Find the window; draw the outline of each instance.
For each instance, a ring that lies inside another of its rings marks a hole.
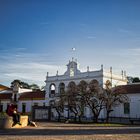
[[[0,104],[0,112],[3,112],[3,104]]]
[[[22,113],[25,113],[26,111],[26,104],[24,103],[22,103]]]
[[[6,112],[7,112],[9,107],[9,103],[7,103],[7,105]]]
[[[130,114],[130,103],[124,103],[124,114]]]
[[[44,101],[43,106],[46,106],[45,102]]]
[[[60,83],[59,86],[59,94],[64,94],[65,92],[65,84],[64,83]]]
[[[73,77],[74,75],[74,69],[72,68],[70,68],[70,77]]]
[[[55,91],[56,89],[55,84],[51,84],[50,87],[50,97],[54,97],[55,95]]]
[[[38,103],[34,103],[34,106],[38,106]]]

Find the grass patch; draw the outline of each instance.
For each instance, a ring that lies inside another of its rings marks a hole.
[[[98,126],[113,127],[115,127],[118,126],[116,127],[121,126],[128,126],[125,124],[113,123],[93,123],[93,125]]]

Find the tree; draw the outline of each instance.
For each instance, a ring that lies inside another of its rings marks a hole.
[[[12,89],[15,85],[16,84],[20,85],[18,86],[21,87],[21,81],[17,79],[16,79],[11,82],[11,87]]]
[[[40,90],[43,91],[45,90],[45,86],[41,86]]]
[[[100,87],[98,81],[96,80],[92,80],[89,84],[89,86],[88,84],[89,89],[85,97],[86,101],[86,103],[91,110],[94,116],[93,119],[93,121],[98,122],[98,118],[102,109],[104,108],[104,96],[102,88]]]
[[[40,90],[39,86],[36,84],[32,84],[30,85],[27,83],[17,79],[13,80],[11,83],[11,87],[14,87],[15,85],[15,84],[19,86],[21,88],[32,89],[33,91]]]
[[[131,76],[127,76],[127,82],[128,84],[132,83],[133,79],[133,77]]]
[[[86,81],[83,80],[81,81],[80,82],[77,86],[77,90],[78,92],[76,99],[77,99],[76,102],[77,103],[76,106],[78,110],[79,123],[80,121],[81,123],[81,118],[84,114],[84,109],[86,106],[86,101],[85,97],[87,93],[87,91],[88,85]]]
[[[110,114],[113,110],[113,107],[120,105],[122,103],[128,102],[128,97],[124,94],[122,94],[124,91],[121,86],[116,87],[112,88],[111,82],[108,80],[107,79],[105,86],[106,86],[104,90],[104,101],[106,112],[106,122],[110,121],[109,120]]]
[[[135,77],[129,76],[127,77],[128,83],[135,83],[140,82],[140,78],[139,77]]]
[[[34,91],[40,90],[40,87],[36,84],[33,84],[29,85],[29,88],[33,90]]]
[[[140,82],[140,81],[139,77],[134,77],[132,81],[132,83],[135,83]]]
[[[73,81],[69,83],[67,89],[66,93],[64,97],[65,99],[64,98],[65,102],[66,107],[67,105],[68,113],[68,120],[70,116],[70,111],[74,113],[75,117],[75,121],[76,119],[76,117],[78,113],[78,111],[76,107],[76,99],[77,91],[77,87],[75,83],[75,81],[74,83]]]
[[[21,81],[21,87],[23,88],[30,89],[30,85],[28,83]]]
[[[61,119],[61,115],[64,111],[64,100],[63,99],[65,98],[61,97],[58,97],[54,102],[54,104],[52,104],[52,107],[55,108],[55,109],[58,114],[58,121],[59,123]]]
[[[18,84],[19,87],[24,88],[30,88],[29,84],[17,79],[13,80],[11,83],[11,87],[12,87],[16,84]]]

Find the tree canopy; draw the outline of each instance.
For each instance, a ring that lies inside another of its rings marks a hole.
[[[11,82],[11,86],[12,88],[15,84],[19,84],[17,85],[21,88],[32,89],[33,91],[40,90],[40,87],[36,84],[32,83],[34,84],[29,84],[25,82],[18,79],[16,79]]]

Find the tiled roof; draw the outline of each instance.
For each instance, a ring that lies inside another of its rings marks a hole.
[[[45,91],[34,91],[30,92],[25,92],[20,95],[19,100],[45,100]]]
[[[5,90],[10,89],[10,88],[1,84],[0,85],[0,91],[3,90]]]
[[[140,95],[140,84],[130,84],[126,85],[118,86],[117,88],[121,90],[122,88],[122,93],[126,94],[130,94],[139,93]]]
[[[0,100],[10,100],[12,97],[12,93],[4,93],[0,94]]]

